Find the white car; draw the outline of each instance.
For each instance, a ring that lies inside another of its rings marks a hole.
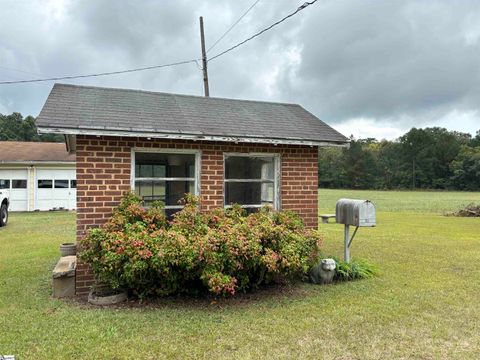
[[[9,186],[7,186],[6,180],[0,180],[0,227],[6,226],[8,221],[8,217],[9,197],[9,189],[8,191]]]

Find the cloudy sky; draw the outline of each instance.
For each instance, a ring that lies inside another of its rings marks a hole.
[[[480,1],[412,1],[320,0],[265,34],[209,63],[210,96],[298,103],[346,135],[394,139],[412,127],[440,126],[474,134],[480,127]],[[0,81],[4,81],[105,72],[163,64],[200,57],[199,15],[205,18],[207,49],[256,1],[252,0],[155,0],[118,1],[94,0],[0,0]],[[191,64],[120,75],[67,81],[63,83],[129,88],[198,95],[203,95],[202,74],[197,65]],[[296,9],[304,0],[260,0],[233,30],[207,54],[211,57],[269,25]],[[20,112],[37,116],[52,86],[51,82],[19,85],[0,85],[0,113]]]

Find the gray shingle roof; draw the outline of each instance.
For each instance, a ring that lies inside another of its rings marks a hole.
[[[318,144],[329,143],[344,144],[349,140],[300,106],[295,104],[276,103],[192,96],[124,89],[55,84],[36,122],[39,132],[56,132],[66,134],[81,134],[139,136],[184,136],[184,138],[210,139],[231,138],[238,141]]]

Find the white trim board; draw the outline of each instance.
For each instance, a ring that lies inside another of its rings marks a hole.
[[[69,153],[74,153],[76,149],[75,135],[109,136],[120,137],[135,137],[157,139],[171,139],[182,140],[205,141],[213,141],[235,143],[235,144],[242,143],[270,144],[277,145],[300,145],[314,147],[334,146],[339,147],[349,147],[349,141],[345,142],[340,142],[324,140],[317,140],[293,138],[288,139],[272,138],[249,136],[227,136],[219,135],[172,133],[165,133],[149,131],[128,131],[97,129],[73,129],[42,127],[37,130],[40,133],[64,134],[64,135],[71,138],[66,141]]]

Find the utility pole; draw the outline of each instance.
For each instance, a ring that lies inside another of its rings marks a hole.
[[[201,39],[202,59],[203,71],[204,89],[205,97],[209,97],[209,86],[208,82],[207,61],[207,57],[205,47],[205,40],[204,31],[203,18],[201,15],[200,20],[200,27]]]

